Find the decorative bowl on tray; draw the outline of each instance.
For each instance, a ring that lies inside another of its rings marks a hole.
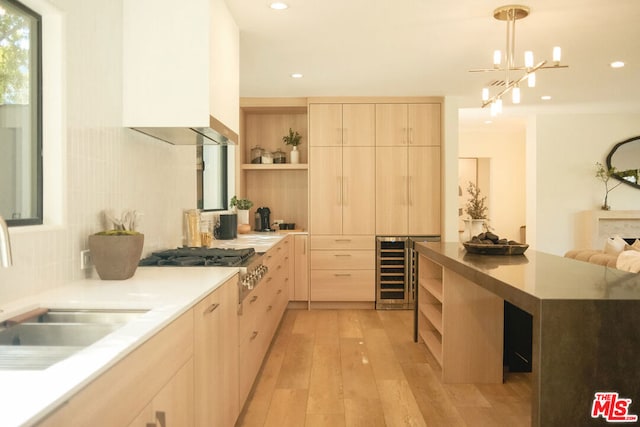
[[[482,243],[477,243],[469,241],[463,243],[466,250],[470,253],[490,255],[522,255],[530,245],[526,244],[504,244]]]

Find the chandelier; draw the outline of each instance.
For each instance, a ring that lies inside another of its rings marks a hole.
[[[535,64],[532,51],[524,51],[524,66],[516,66],[515,53],[515,33],[516,21],[527,17],[531,11],[528,7],[519,5],[507,5],[495,9],[493,13],[494,18],[501,21],[506,21],[506,49],[503,62],[503,53],[499,50],[494,51],[493,60],[493,68],[468,70],[472,72],[505,72],[504,82],[498,86],[505,86],[501,91],[491,96],[489,88],[485,87],[482,91],[482,108],[490,106],[492,115],[496,115],[502,112],[502,98],[511,92],[512,104],[520,104],[520,84],[527,80],[527,87],[535,87],[536,81],[536,71],[543,69],[550,69],[567,68],[567,65],[560,65],[561,55],[560,47],[553,48],[551,65],[547,65],[548,61],[543,60]]]

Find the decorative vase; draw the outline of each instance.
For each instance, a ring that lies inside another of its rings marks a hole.
[[[297,146],[293,146],[292,150],[290,154],[290,163],[293,164],[298,164],[299,162],[299,156],[300,152],[298,151]]]
[[[239,209],[237,211],[237,220],[239,225],[242,224],[249,224],[249,210]]]
[[[89,236],[89,249],[91,254],[91,258],[99,276],[103,280],[124,280],[133,276],[139,263],[144,243],[144,234],[122,235],[105,235],[95,234]]]
[[[465,225],[465,229],[462,235],[463,242],[469,241],[475,236],[483,232],[483,227],[486,219],[465,219],[464,221]]]

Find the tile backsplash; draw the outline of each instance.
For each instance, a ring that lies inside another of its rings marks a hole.
[[[101,212],[105,209],[112,209],[117,213],[125,209],[135,209],[143,214],[138,230],[145,234],[144,255],[156,249],[177,246],[182,243],[182,209],[195,207],[196,201],[195,146],[175,146],[159,141],[126,128],[68,128],[67,132],[66,153],[66,170],[65,200],[58,201],[64,210],[64,220],[62,225],[10,229],[14,265],[7,269],[0,269],[0,305],[47,290],[90,275],[95,275],[95,270],[80,270],[80,251],[88,246],[88,235],[102,230]]]

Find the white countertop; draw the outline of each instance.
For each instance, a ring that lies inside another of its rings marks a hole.
[[[236,239],[228,240],[214,240],[212,243],[212,247],[237,249],[242,248],[253,247],[257,253],[263,253],[268,251],[272,247],[287,236],[287,233],[265,232],[253,232],[255,233],[239,234]]]
[[[238,272],[238,268],[209,267],[139,267],[132,278],[122,281],[102,281],[98,279],[82,280],[16,303],[11,306],[3,306],[0,321],[37,307],[58,308],[141,309],[150,310],[93,344],[44,370],[20,371],[0,370],[0,424],[4,427],[30,425],[51,411],[152,336]]]

